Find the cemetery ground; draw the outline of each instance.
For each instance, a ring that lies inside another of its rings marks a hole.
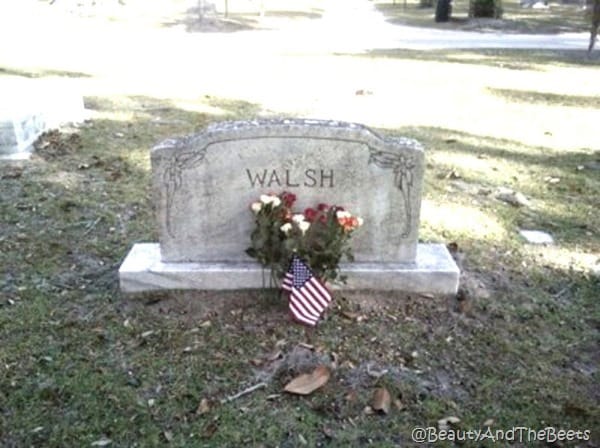
[[[297,81],[286,89],[249,71],[217,72],[228,81],[244,75],[244,84],[202,78],[204,91],[193,88],[198,71],[187,78],[175,70],[167,88],[157,83],[165,73],[146,71],[145,82],[107,77],[108,68],[79,59],[72,65],[2,66],[0,80],[12,76],[41,77],[61,75],[83,83],[90,121],[43,135],[31,160],[0,164],[0,445],[5,446],[413,446],[410,433],[414,427],[438,426],[441,419],[456,417],[454,427],[464,429],[556,428],[591,431],[591,440],[578,442],[578,446],[599,446],[599,350],[600,156],[597,135],[597,62],[585,58],[585,51],[374,51],[358,54],[299,54],[271,67],[275,74],[310,78],[305,85]],[[279,115],[327,117],[362,122],[381,132],[417,138],[427,149],[420,239],[448,244],[462,269],[461,288],[456,298],[369,292],[335,293],[335,302],[316,331],[309,333],[289,321],[285,301],[273,293],[259,291],[158,293],[139,297],[122,297],[118,289],[117,269],[133,242],[157,241],[150,188],[149,148],[162,139],[196,131],[215,121]],[[332,375],[326,385],[306,397],[287,394],[282,388],[294,377],[319,365],[329,366]],[[555,245],[529,245],[517,234],[520,229],[543,230],[553,235]],[[373,410],[373,393],[383,387],[391,393],[388,413]],[[262,382],[266,386],[229,401],[236,394]],[[301,67],[319,63],[320,73],[301,71]],[[495,446],[490,440],[463,446]]]

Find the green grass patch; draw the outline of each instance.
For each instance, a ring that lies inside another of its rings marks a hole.
[[[596,147],[562,149],[507,138],[482,135],[432,124],[381,130],[418,139],[428,148],[421,239],[456,244],[456,257],[462,268],[461,291],[457,298],[426,297],[365,291],[336,295],[334,306],[313,336],[288,321],[285,304],[275,296],[253,291],[196,294],[176,292],[126,299],[118,291],[117,267],[133,243],[157,240],[150,186],[149,148],[162,139],[194,132],[217,120],[256,117],[263,106],[251,102],[213,96],[174,100],[140,95],[96,95],[84,99],[94,115],[89,122],[45,136],[30,162],[0,164],[0,446],[89,446],[94,442],[111,440],[111,446],[369,446],[413,446],[410,433],[415,426],[437,426],[440,418],[457,416],[463,430],[483,428],[487,420],[495,430],[521,426],[592,430],[591,446],[598,443],[599,280],[597,270],[600,237],[597,220],[600,192],[600,154]],[[542,119],[558,111],[589,112],[597,98],[560,91],[534,91],[516,82],[513,89],[492,86],[483,93],[512,107],[526,102],[541,105]],[[287,381],[322,362],[334,367],[329,383],[308,398],[282,393]],[[522,228],[546,230],[555,237],[555,247],[527,246],[516,232]],[[388,416],[366,412],[376,387],[387,387],[394,402]],[[531,202],[531,207],[514,207],[495,198],[500,187],[521,191]],[[425,73],[436,59],[440,71],[456,65],[440,51],[419,62]],[[268,386],[225,404],[220,401],[262,381]],[[496,54],[511,65],[520,63],[517,53]],[[539,69],[554,67],[545,59],[535,61]],[[564,67],[575,70],[582,66],[565,60]],[[487,441],[463,446],[495,446]]]

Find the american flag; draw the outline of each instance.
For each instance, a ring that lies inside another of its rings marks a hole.
[[[298,256],[294,255],[287,273],[286,273],[282,283],[282,289],[290,293],[289,302],[289,307],[293,317],[299,322],[311,326],[315,326],[332,299],[331,295],[327,288],[315,277],[309,268]]]

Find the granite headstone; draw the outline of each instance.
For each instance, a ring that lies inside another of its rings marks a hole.
[[[365,223],[352,239],[356,262],[342,266],[348,275],[347,288],[400,289],[408,291],[455,293],[458,285],[458,269],[444,246],[439,244],[418,244],[419,217],[424,169],[424,150],[416,140],[400,137],[383,137],[363,125],[333,121],[283,119],[217,123],[207,128],[205,132],[179,139],[166,140],[151,150],[152,179],[159,231],[159,243],[139,244],[133,248],[120,270],[121,286],[125,292],[158,289],[242,289],[262,286],[261,268],[245,254],[254,222],[248,206],[262,194],[289,191],[298,195],[298,211],[319,202],[342,205],[363,218]]]

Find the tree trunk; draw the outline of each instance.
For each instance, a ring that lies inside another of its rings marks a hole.
[[[598,32],[600,25],[600,0],[594,0],[594,2],[591,14],[590,44],[589,42],[588,53],[590,54],[592,51],[597,38]]]
[[[442,22],[448,22],[450,17],[451,11],[451,0],[438,0],[437,2],[435,14],[435,22],[439,23]]]

